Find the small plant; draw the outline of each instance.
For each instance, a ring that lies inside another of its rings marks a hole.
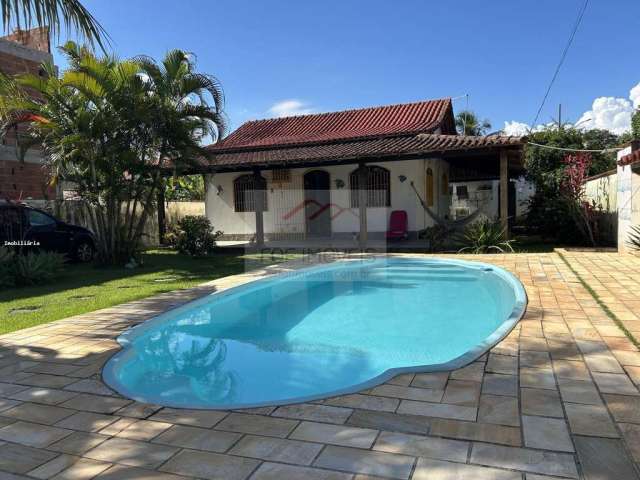
[[[214,232],[210,221],[204,216],[186,216],[178,222],[177,227],[171,230],[170,241],[180,253],[186,254],[192,256],[204,256],[210,254],[214,250],[216,243],[216,239],[223,233],[219,231]]]
[[[640,252],[640,225],[636,225],[631,227],[631,231],[628,238],[627,243],[632,250]]]
[[[64,255],[52,252],[39,252],[37,253],[31,252],[25,255],[15,255],[11,264],[11,272],[15,285],[22,286],[39,284],[48,282],[57,276],[61,271],[63,267],[65,259]]]
[[[10,287],[15,285],[15,283],[12,268],[14,256],[14,252],[9,249],[5,247],[0,246],[0,287]]]
[[[513,240],[506,240],[506,230],[499,222],[493,221],[487,218],[473,223],[466,228],[458,240],[463,246],[458,253],[469,252],[476,254],[495,252],[503,253],[508,252],[515,252],[512,246]]]
[[[445,225],[436,224],[435,225],[424,229],[419,232],[419,238],[427,240],[428,245],[427,247],[429,252],[435,252],[442,251],[445,247],[446,243],[452,232],[451,228]]]

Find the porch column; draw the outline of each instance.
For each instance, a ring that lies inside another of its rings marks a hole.
[[[263,217],[264,207],[264,186],[262,183],[261,173],[259,169],[255,169],[253,173],[254,177],[254,182],[255,188],[254,192],[255,198],[255,217],[256,231],[256,246],[260,247],[264,246],[264,221]]]
[[[160,245],[163,245],[165,241],[166,227],[165,197],[165,183],[163,179],[161,181],[157,196],[157,209],[158,231],[158,240]]]
[[[502,227],[506,229],[506,236],[509,237],[508,220],[508,207],[509,203],[508,198],[509,190],[508,185],[509,181],[508,158],[508,154],[506,150],[500,150],[500,183],[499,187],[500,191],[500,203],[499,207],[500,217]]]
[[[360,227],[359,236],[359,245],[361,249],[365,249],[367,244],[368,227],[367,226],[367,195],[368,173],[365,163],[359,163],[358,174],[358,198]]]

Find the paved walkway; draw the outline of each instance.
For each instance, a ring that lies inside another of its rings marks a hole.
[[[560,478],[596,480],[640,478],[636,462],[640,462],[640,397],[631,372],[640,365],[640,353],[610,320],[556,253],[468,257],[502,266],[516,274],[525,286],[530,300],[526,315],[517,328],[488,354],[462,369],[446,373],[403,375],[367,391],[307,404],[233,412],[181,410],[141,404],[115,395],[100,382],[101,365],[119,348],[115,339],[122,330],[189,299],[285,269],[277,267],[223,279],[195,289],[168,294],[0,336],[0,479],[175,479],[179,478],[277,480],[285,479],[328,480],[414,479],[419,480],[538,480]],[[613,280],[629,288],[637,279],[631,258],[605,253],[571,257],[580,272],[590,272],[609,293],[617,290]],[[612,295],[609,299],[613,311],[640,315],[633,298]]]

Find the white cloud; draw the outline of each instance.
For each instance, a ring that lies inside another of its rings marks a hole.
[[[523,136],[528,134],[529,130],[529,125],[525,123],[516,121],[506,121],[503,130],[503,135],[516,136]]]
[[[610,97],[598,97],[593,101],[591,109],[583,113],[575,124],[578,128],[589,129],[604,129],[618,135],[630,130],[631,122],[631,118],[635,110],[640,107],[640,82],[630,90],[628,99],[624,98]],[[527,132],[529,127],[527,124],[515,121],[505,122],[504,133],[508,135],[522,135]],[[535,126],[534,131],[540,129],[542,126]]]
[[[505,125],[502,132],[504,135],[517,136],[524,136],[529,134],[533,129],[534,132],[539,131],[547,127],[549,125],[538,125],[532,129],[528,124],[522,122],[514,121],[505,121]]]
[[[296,99],[288,99],[276,103],[271,106],[267,112],[270,116],[277,117],[282,117],[300,115],[315,113],[316,110],[307,103]]]

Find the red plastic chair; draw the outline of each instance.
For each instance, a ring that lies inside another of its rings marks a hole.
[[[406,211],[402,210],[396,210],[391,212],[389,222],[389,228],[386,234],[386,238],[390,240],[399,240],[401,239],[406,240],[408,237],[408,216]]]

